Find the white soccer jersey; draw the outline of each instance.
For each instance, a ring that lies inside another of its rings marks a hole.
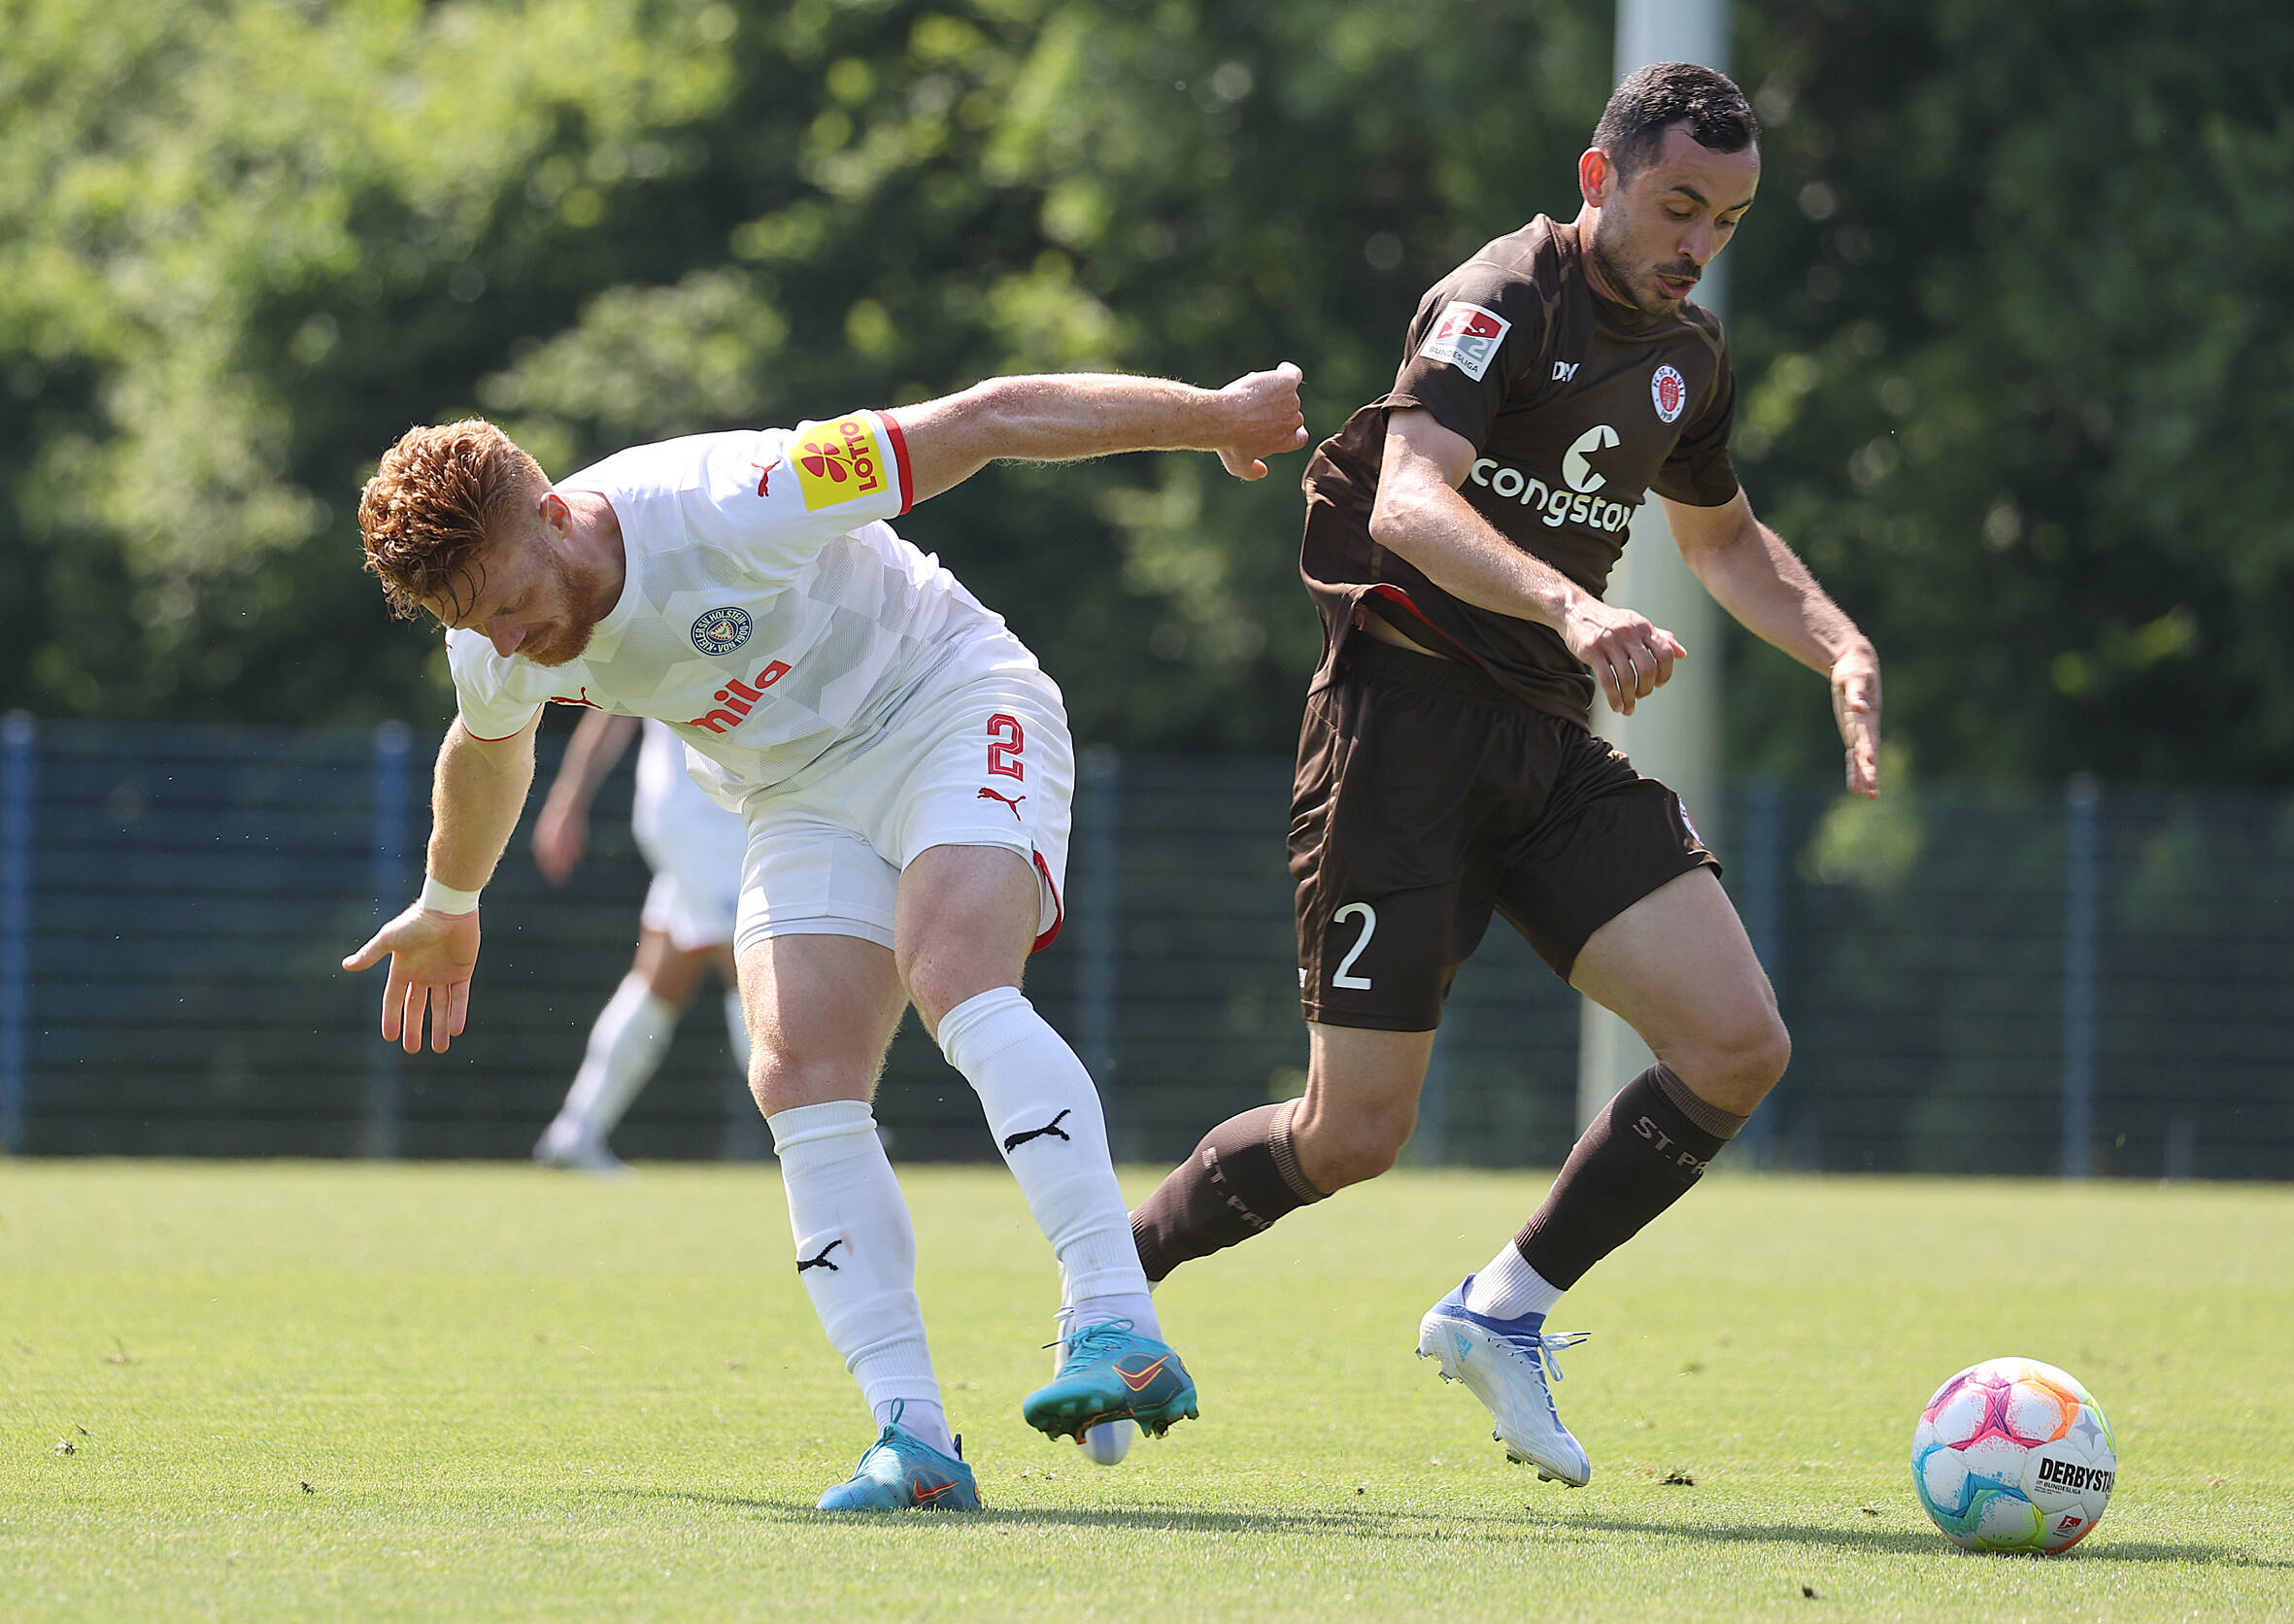
[[[452,630],[447,639],[463,726],[485,739],[517,733],[544,701],[579,704],[665,722],[711,763],[702,783],[721,803],[738,810],[747,794],[784,780],[839,741],[878,729],[907,693],[976,634],[1000,633],[1003,624],[947,571],[882,522],[905,512],[912,498],[904,442],[890,417],[863,411],[789,430],[737,431],[687,437],[619,452],[559,483],[558,490],[592,491],[608,499],[620,521],[626,573],[623,592],[581,658],[554,669],[498,655],[481,631]]]

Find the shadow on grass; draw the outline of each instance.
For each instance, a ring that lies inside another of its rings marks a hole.
[[[1844,1551],[1924,1556],[1950,1550],[1940,1535],[1928,1532],[1794,1524],[1665,1522],[1597,1514],[1573,1515],[1533,1509],[1515,1513],[1421,1508],[1265,1511],[1218,1511],[1138,1508],[992,1506],[963,1522],[976,1526],[1048,1527],[1194,1534],[1313,1535],[1386,1542],[1449,1542],[1479,1537],[1516,1542],[1528,1529],[1545,1536],[1605,1538],[1619,1535],[1836,1548]],[[793,1524],[862,1527],[885,1520],[881,1512],[823,1513],[808,1502],[683,1490],[624,1488],[596,1491],[612,1497],[720,1507]],[[2144,1540],[2081,1545],[2068,1562],[2201,1563],[2269,1570],[2294,1570],[2294,1562],[2211,1543],[2177,1544]]]
[[[1665,1522],[1601,1515],[1576,1517],[1532,1511],[1523,1519],[1550,1532],[1573,1531],[1756,1543],[1825,1545],[1846,1550],[1878,1551],[1915,1555],[1952,1550],[1940,1534],[1930,1531],[1821,1526]],[[2147,1540],[2113,1542],[2103,1533],[2100,1543],[2083,1543],[2061,1560],[2139,1563],[2194,1562],[2272,1570],[2294,1570],[2294,1561],[2258,1556],[2249,1551],[2212,1543],[2177,1544]],[[2017,1560],[2016,1553],[1967,1553],[1970,1560]]]

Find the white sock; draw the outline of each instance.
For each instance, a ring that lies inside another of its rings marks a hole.
[[[843,1356],[879,1426],[893,1400],[908,1401],[902,1426],[944,1452],[951,1447],[914,1284],[915,1245],[910,1214],[876,1132],[870,1105],[861,1100],[835,1100],[782,1111],[767,1117],[787,1194],[799,1273],[831,1344]]]
[[[1100,1100],[1084,1065],[1016,988],[1002,987],[978,995],[944,1015],[937,1033],[943,1052],[979,1094],[988,1124],[1062,1269],[1065,1301],[1075,1303],[1114,1293],[1145,1299],[1148,1289],[1130,1231],[1128,1209],[1113,1171]]]
[[[727,990],[723,998],[730,1054],[736,1070],[745,1083],[749,1073],[751,1051],[742,1003],[737,991]]]
[[[880,1428],[894,1423],[895,1416],[902,1429],[945,1454],[955,1454],[954,1442],[943,1407],[938,1402],[916,1400],[887,1400],[871,1406]]]
[[[1138,1334],[1162,1340],[1160,1323],[1149,1295],[1141,1292],[1101,1294],[1079,1299],[1069,1304],[1072,1315],[1071,1328],[1076,1330],[1113,1320],[1130,1319]]]
[[[1549,1283],[1528,1264],[1513,1241],[1508,1240],[1493,1260],[1473,1276],[1464,1295],[1464,1304],[1468,1311],[1496,1319],[1510,1320],[1529,1314],[1548,1314],[1565,1290]]]
[[[626,975],[593,1024],[582,1065],[549,1134],[554,1141],[566,1149],[577,1143],[603,1144],[631,1102],[658,1067],[680,1015],[675,1006],[655,995],[645,977],[633,971]]]

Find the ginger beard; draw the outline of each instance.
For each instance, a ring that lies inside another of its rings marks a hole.
[[[563,614],[533,630],[516,652],[517,656],[544,668],[556,668],[570,662],[586,653],[596,624],[606,611],[597,601],[603,592],[602,584],[580,571],[555,548],[545,548],[544,568],[557,602],[563,607]]]

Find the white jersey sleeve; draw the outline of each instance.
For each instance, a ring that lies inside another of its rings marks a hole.
[[[459,717],[467,732],[481,740],[493,741],[507,738],[523,730],[540,708],[540,700],[517,695],[502,680],[508,662],[486,659],[492,653],[491,645],[482,632],[455,630],[446,635],[450,668],[455,685]]]
[[[800,423],[794,430],[703,435],[651,450],[697,453],[697,463],[673,485],[677,516],[689,541],[723,549],[750,563],[763,579],[786,579],[805,567],[836,537],[904,513],[911,503],[912,484],[904,439],[895,422],[886,414],[861,409],[830,421]],[[610,484],[623,459],[612,458],[573,482]]]

